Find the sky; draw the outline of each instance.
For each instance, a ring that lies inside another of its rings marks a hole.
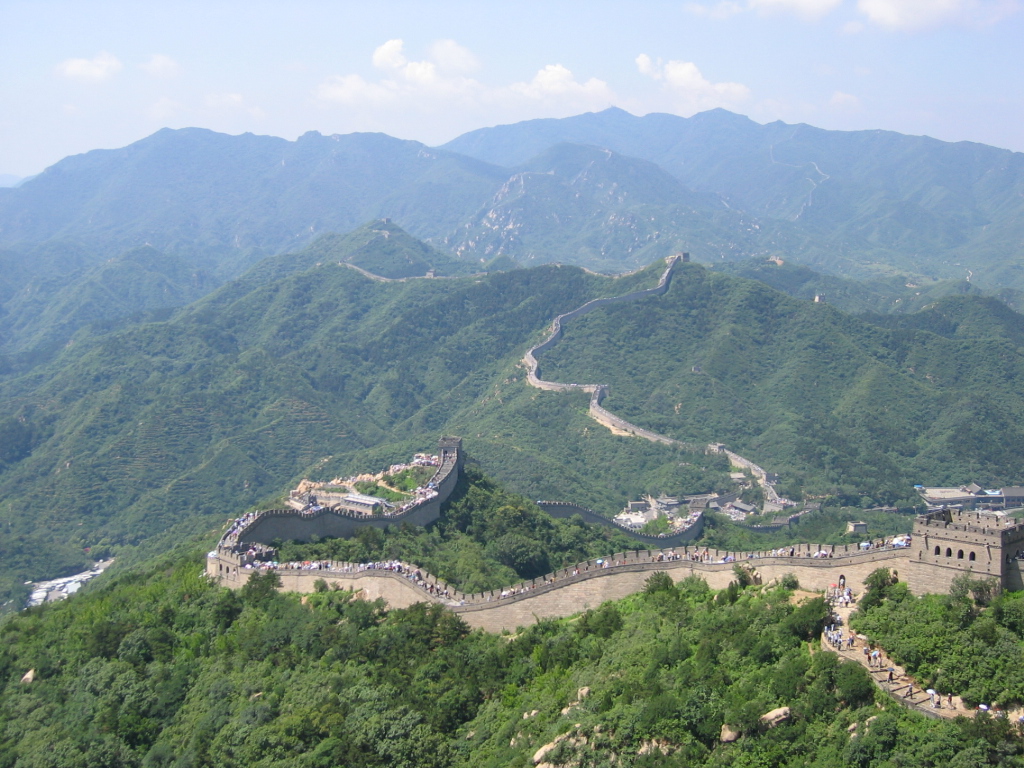
[[[616,106],[638,115],[662,111],[684,116],[720,106],[763,123],[779,120],[839,130],[883,129],[953,141],[970,140],[1024,152],[1024,0],[644,0],[419,2],[379,1],[198,2],[0,0],[0,177],[29,177],[68,155],[127,145],[161,129],[197,126],[233,134],[249,132],[293,138],[313,129],[325,134],[377,131],[435,146],[476,128],[542,117],[562,117]]]

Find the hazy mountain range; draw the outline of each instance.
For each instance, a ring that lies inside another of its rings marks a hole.
[[[146,244],[230,278],[263,255],[302,246],[323,231],[347,231],[370,219],[388,217],[419,238],[477,264],[504,254],[523,264],[559,261],[611,272],[632,269],[664,253],[682,248],[703,262],[769,255],[786,257],[834,274],[885,275],[894,272],[971,280],[983,285],[1019,287],[1024,215],[1024,155],[973,143],[950,143],[880,131],[838,132],[781,123],[762,125],[720,109],[686,118],[660,114],[639,117],[613,109],[560,120],[538,120],[470,132],[437,149],[376,134],[327,136],[309,132],[294,142],[266,136],[227,136],[200,129],[164,130],[120,150],[98,150],[63,160],[17,188],[0,190],[0,245],[22,249],[56,239],[81,243],[100,260]]]
[[[438,149],[381,135],[303,136],[298,141],[167,129],[128,147],[67,158],[16,188],[0,190],[0,507],[2,577],[16,581],[80,564],[85,546],[113,551],[192,519],[208,523],[278,493],[304,472],[358,470],[431,445],[440,429],[460,434],[487,469],[530,495],[569,497],[610,511],[628,495],[670,487],[676,493],[715,485],[720,469],[665,448],[614,438],[585,418],[585,398],[542,396],[524,386],[518,360],[554,317],[589,299],[654,283],[657,257],[684,249],[706,265],[686,265],[667,300],[589,317],[569,332],[582,335],[545,361],[552,374],[613,383],[609,405],[636,421],[686,440],[722,440],[787,474],[794,489],[895,502],[909,495],[911,482],[1010,481],[1006,447],[1019,445],[1021,317],[983,292],[1019,307],[1020,155],[972,144],[951,144],[881,132],[839,133],[779,124],[764,126],[720,110],[687,119],[608,112],[476,131]],[[614,272],[641,271],[614,279],[552,262]]]

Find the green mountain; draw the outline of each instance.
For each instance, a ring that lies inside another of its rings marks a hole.
[[[854,280],[826,274],[798,264],[757,259],[718,263],[711,265],[717,272],[758,280],[796,298],[812,300],[816,297],[846,312],[857,313],[865,312],[901,314],[915,312],[949,295],[995,296],[1007,305],[1017,311],[1024,307],[1024,298],[1019,290],[1007,287],[987,293],[973,283],[963,280],[935,280],[919,278],[914,282],[903,276],[895,276],[861,280]]]
[[[11,293],[2,304],[3,313],[0,317],[0,345],[0,371],[7,372],[37,363],[51,356],[71,338],[78,329],[93,324],[107,324],[141,313],[178,308],[206,294],[218,284],[209,274],[192,266],[179,257],[169,256],[144,245],[95,266],[81,260],[61,260],[65,269],[36,270],[42,275],[21,278],[25,281],[19,290]]]
[[[294,142],[251,134],[228,136],[201,129],[163,130],[124,149],[95,151],[64,159],[16,189],[0,189],[0,238],[6,244],[33,243],[59,238],[77,240],[100,252],[117,251],[147,243],[160,250],[180,256],[230,278],[265,255],[302,246],[320,232],[347,231],[372,218],[392,217],[420,236],[439,236],[456,227],[505,176],[500,170],[471,159],[378,134],[323,136],[311,131]]]
[[[842,495],[891,502],[910,495],[911,484],[961,484],[971,480],[991,486],[1008,483],[1020,473],[1014,458],[1024,446],[1024,431],[1019,426],[1024,409],[1019,386],[1024,370],[1019,337],[1022,317],[995,300],[964,296],[946,298],[916,315],[852,317],[830,306],[794,300],[760,283],[737,280],[691,265],[682,265],[669,292],[658,301],[615,305],[569,322],[561,342],[540,357],[544,378],[555,381],[608,383],[612,390],[604,405],[636,424],[688,442],[722,442],[786,477],[785,492]]]
[[[729,489],[724,459],[612,434],[587,417],[587,395],[543,392],[527,387],[520,357],[545,334],[553,317],[596,297],[618,295],[655,284],[663,265],[613,280],[572,267],[549,266],[462,278],[381,282],[338,263],[341,241],[329,237],[294,255],[274,257],[169,317],[83,328],[50,360],[0,382],[0,427],[17,448],[0,467],[0,561],[6,588],[80,567],[92,556],[158,545],[164,532],[203,529],[257,503],[272,504],[302,475],[325,479],[385,465],[432,446],[441,432],[463,435],[470,455],[489,473],[533,498],[574,500],[608,514],[642,493],[692,493]],[[786,493],[829,494],[847,502],[908,500],[913,482],[1013,482],[1018,470],[1012,459],[1020,442],[1020,316],[994,301],[961,296],[917,316],[856,318],[831,307],[790,298],[758,282],[717,274],[691,263],[681,266],[667,295],[608,307],[568,323],[565,338],[540,359],[546,379],[611,383],[607,407],[634,422],[691,442],[722,441],[783,476]]]
[[[881,131],[839,132],[777,122],[765,126],[720,109],[685,118],[662,114],[635,117],[615,108],[560,120],[538,120],[472,131],[444,145],[445,149],[503,165],[522,163],[550,146],[564,142],[594,145],[656,163],[694,191],[721,196],[728,205],[753,217],[797,223],[810,239],[805,248],[789,256],[834,274],[870,275],[894,270],[944,278],[963,278],[973,273],[973,280],[989,288],[1021,285],[1024,190],[1024,155],[969,142],[951,143]]]
[[[910,274],[912,282],[967,279],[987,291],[1024,287],[1021,260],[1024,155],[975,144],[954,144],[878,131],[838,132],[781,123],[763,125],[718,109],[686,119],[668,115],[633,116],[616,109],[559,120],[534,121],[471,132],[438,149],[373,133],[329,137],[310,132],[294,142],[252,135],[228,136],[197,129],[165,130],[123,149],[97,151],[65,159],[14,189],[0,188],[0,246],[21,251],[50,241],[81,243],[99,261],[146,243],[220,279],[232,279],[267,255],[298,250],[324,232],[347,231],[371,219],[390,218],[416,236],[478,265],[506,255],[522,263],[564,262],[615,272],[627,271],[668,250],[686,250],[705,262],[780,255],[834,275],[879,278]]]
[[[63,768],[188,766],[454,768],[458,766],[620,765],[625,768],[757,766],[1020,766],[1024,743],[1011,721],[991,717],[932,719],[908,710],[878,689],[863,666],[818,646],[829,611],[821,597],[806,600],[789,588],[732,585],[716,594],[698,577],[674,585],[663,573],[649,577],[645,591],[562,620],[548,620],[503,637],[470,630],[454,613],[422,603],[399,611],[331,589],[302,596],[275,592],[272,572],[234,593],[201,576],[202,548],[182,546],[147,565],[97,582],[69,601],[27,611],[0,626],[0,765]],[[900,615],[912,610],[927,629],[918,633],[923,680],[936,648],[945,650],[941,680],[958,686],[969,703],[994,690],[1001,706],[1021,700],[1019,600],[999,598],[983,616],[968,593],[956,600],[915,601],[886,580],[862,622],[910,655]]]
[[[745,215],[727,209],[716,196],[693,193],[656,165],[592,147],[561,143],[518,167],[487,204],[469,222],[442,242],[462,258],[508,255],[524,265],[562,261],[610,273],[633,269],[675,252],[690,252],[695,260],[714,261],[749,254],[771,253],[785,248],[786,242],[797,248],[800,240],[787,225],[762,227]]]
[[[18,582],[82,565],[87,547],[92,555],[140,542],[180,524],[206,526],[268,497],[278,497],[303,474],[314,472],[326,478],[385,465],[431,446],[457,410],[488,399],[493,387],[511,375],[528,341],[558,314],[605,292],[615,293],[655,282],[657,269],[614,281],[571,268],[547,267],[470,278],[379,282],[321,257],[316,247],[289,260],[274,256],[271,266],[229,283],[167,319],[125,325],[107,332],[84,330],[51,361],[0,383],[1,416],[30,437],[30,449],[0,471],[0,517],[6,534],[0,541],[0,558],[7,578]],[[599,464],[583,462],[560,483],[561,497],[587,487],[584,501],[611,490],[615,506],[623,501],[616,477],[605,477],[599,462],[615,461],[631,470],[632,486],[657,485],[649,476],[684,461],[675,449],[621,448],[611,434],[601,434],[589,449]],[[571,418],[580,430],[592,428],[570,402],[552,403],[552,424],[540,430],[526,455],[504,462],[506,468],[534,463],[524,478],[539,475],[539,461],[556,464],[561,450],[577,451],[560,421]],[[701,486],[715,485],[721,467],[695,472]]]
[[[244,283],[265,282],[327,263],[348,264],[373,275],[393,280],[414,277],[425,277],[431,270],[438,276],[448,277],[477,271],[472,264],[458,260],[409,235],[404,229],[387,219],[379,219],[367,223],[344,235],[335,233],[321,235],[308,246],[300,251],[264,259],[240,278]]]

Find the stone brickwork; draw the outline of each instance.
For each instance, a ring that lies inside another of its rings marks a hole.
[[[693,574],[702,577],[714,588],[725,588],[733,578],[736,563],[752,569],[763,584],[791,573],[805,590],[823,590],[843,580],[856,589],[878,567],[892,568],[914,594],[948,591],[953,578],[969,571],[976,576],[997,578],[1004,588],[1021,589],[1023,564],[1013,557],[1019,547],[1024,548],[1024,526],[1007,524],[998,518],[970,513],[945,512],[918,517],[911,548],[883,547],[879,541],[865,551],[856,545],[834,546],[802,544],[785,551],[730,553],[693,546],[630,551],[587,562],[500,590],[467,595],[409,564],[403,574],[380,570],[361,570],[350,564],[333,564],[325,570],[278,569],[285,590],[310,593],[319,579],[357,592],[365,599],[382,599],[395,608],[423,601],[444,603],[472,626],[493,632],[509,630],[546,618],[567,616],[640,591],[650,574],[663,570],[677,582]],[[242,586],[255,571],[245,567],[241,556],[220,549],[208,557],[207,574],[233,589]],[[824,551],[832,556],[819,558],[811,556]]]
[[[656,287],[629,293],[620,296],[594,299],[569,312],[559,315],[554,319],[549,337],[526,352],[523,359],[528,371],[528,380],[531,385],[538,388],[555,391],[568,391],[575,390],[593,392],[598,385],[565,384],[545,381],[539,378],[536,355],[552,347],[562,336],[562,322],[587,314],[595,309],[615,303],[635,300],[651,296],[664,294],[669,288],[674,267],[679,261],[679,255],[668,258],[668,265]]]
[[[735,577],[734,568],[737,563],[752,568],[763,583],[792,573],[806,590],[824,590],[844,577],[848,585],[859,585],[875,568],[888,567],[903,573],[911,555],[909,549],[880,548],[863,551],[855,546],[827,547],[805,544],[794,547],[792,555],[767,552],[733,553],[690,546],[672,549],[636,550],[588,561],[504,589],[472,594],[463,593],[412,565],[406,565],[404,574],[381,570],[360,570],[353,564],[332,563],[330,568],[314,570],[279,568],[284,591],[312,592],[318,580],[356,591],[365,599],[383,599],[393,607],[405,607],[416,602],[442,602],[474,627],[490,631],[512,630],[544,618],[563,617],[639,591],[652,573],[665,570],[677,582],[693,574],[702,577],[714,588],[725,588]],[[227,587],[240,588],[256,570],[245,567],[241,556],[225,551],[211,553],[207,561],[207,573]],[[831,558],[815,558],[810,555],[824,550],[833,553]],[[421,574],[419,581],[411,577],[413,573]]]
[[[1004,589],[1022,589],[1020,562],[1015,558],[1018,551],[1024,550],[1024,525],[1010,519],[981,512],[954,510],[942,510],[917,517],[915,523],[908,577],[918,585],[921,592],[947,592],[956,577],[969,572],[973,577],[994,579]]]
[[[268,545],[277,540],[308,541],[312,538],[347,538],[355,535],[358,529],[366,527],[382,528],[406,524],[417,526],[425,526],[439,518],[441,506],[453,492],[459,477],[464,457],[460,437],[443,437],[439,442],[440,466],[431,481],[435,486],[436,496],[423,500],[401,514],[372,516],[341,510],[324,509],[314,512],[302,512],[292,509],[262,511],[240,531],[224,537],[218,546],[230,550],[256,543]]]
[[[642,534],[620,525],[614,521],[609,519],[590,509],[570,502],[548,501],[538,501],[536,505],[553,517],[565,519],[578,515],[587,523],[600,525],[611,528],[646,544],[660,548],[675,547],[694,541],[702,535],[704,527],[704,519],[703,514],[688,528],[683,532],[670,536],[653,536]]]

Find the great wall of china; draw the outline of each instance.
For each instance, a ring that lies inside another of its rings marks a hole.
[[[445,604],[472,626],[493,632],[513,629],[545,618],[562,617],[638,592],[652,572],[665,571],[677,582],[693,574],[702,577],[714,588],[724,588],[735,578],[734,567],[738,564],[752,568],[763,583],[792,573],[804,588],[822,591],[844,579],[847,584],[859,584],[877,567],[896,569],[914,593],[947,592],[954,577],[966,573],[997,580],[1003,588],[1023,589],[1021,562],[1011,555],[1024,546],[1024,524],[1010,525],[1005,519],[974,512],[942,512],[917,517],[911,546],[899,548],[875,541],[868,550],[856,545],[833,546],[802,544],[781,551],[727,552],[691,546],[631,550],[584,562],[503,589],[467,594],[412,564],[375,568],[343,563],[304,563],[273,566],[285,591],[314,592],[319,581],[358,592],[367,599],[382,599],[395,608],[425,601]],[[328,511],[305,513],[294,510],[271,510],[250,516],[228,531],[207,558],[207,575],[230,588],[242,587],[253,574],[270,567],[259,554],[276,540],[308,541],[313,537],[350,535],[361,526],[381,527],[406,522],[421,525],[438,518],[440,506],[453,492],[464,460],[459,438],[441,438],[442,460],[434,479],[439,493],[399,516],[359,516]]]
[[[619,417],[602,407],[602,401],[608,395],[609,387],[604,384],[563,383],[544,380],[540,376],[537,355],[553,347],[562,338],[564,322],[612,304],[663,295],[669,290],[676,265],[687,258],[688,254],[668,257],[666,268],[657,285],[653,288],[633,292],[614,297],[594,299],[569,312],[561,314],[554,319],[548,336],[524,354],[523,361],[527,369],[527,382],[533,387],[544,390],[562,392],[575,392],[579,391],[592,393],[588,412],[591,418],[616,433],[633,435],[650,441],[679,447],[691,451],[723,452],[728,456],[732,465],[750,471],[763,490],[767,501],[778,502],[779,497],[773,486],[768,482],[766,471],[755,463],[717,444],[707,446],[683,442],[635,425]]]
[[[665,571],[677,582],[693,574],[705,579],[712,588],[725,588],[735,577],[734,568],[738,563],[752,568],[763,583],[792,573],[805,589],[824,590],[844,579],[846,584],[859,584],[876,568],[887,567],[897,571],[913,593],[946,592],[956,576],[969,572],[978,577],[995,579],[1004,589],[1024,589],[1021,562],[1015,555],[1024,545],[1024,524],[976,512],[945,511],[917,517],[910,547],[896,548],[875,541],[870,548],[801,544],[787,550],[733,553],[690,546],[699,531],[657,541],[657,548],[616,553],[497,590],[467,595],[414,565],[403,564],[387,569],[340,563],[295,564],[275,567],[285,591],[312,592],[321,581],[400,608],[422,601],[444,603],[472,626],[493,632],[509,630],[547,618],[566,616],[638,592],[652,572]],[[307,541],[314,537],[347,537],[363,526],[425,525],[439,518],[441,507],[456,487],[464,458],[460,438],[442,438],[439,444],[441,463],[431,483],[438,493],[395,515],[370,516],[327,510],[312,512],[273,510],[248,515],[227,532],[207,559],[207,574],[228,587],[239,588],[266,565],[254,551],[280,540]],[[592,392],[591,415],[611,429],[668,444],[691,447],[631,424],[599,407],[605,385],[552,383],[539,378],[536,356],[560,340],[563,322],[608,304],[665,294],[680,257],[673,257],[656,287],[612,298],[596,299],[556,318],[548,337],[525,354],[529,384],[544,390]],[[559,517],[591,511],[571,504],[544,502],[545,509]],[[770,490],[763,469],[732,452],[726,451],[734,465],[746,467]],[[725,450],[714,444],[706,450]]]

